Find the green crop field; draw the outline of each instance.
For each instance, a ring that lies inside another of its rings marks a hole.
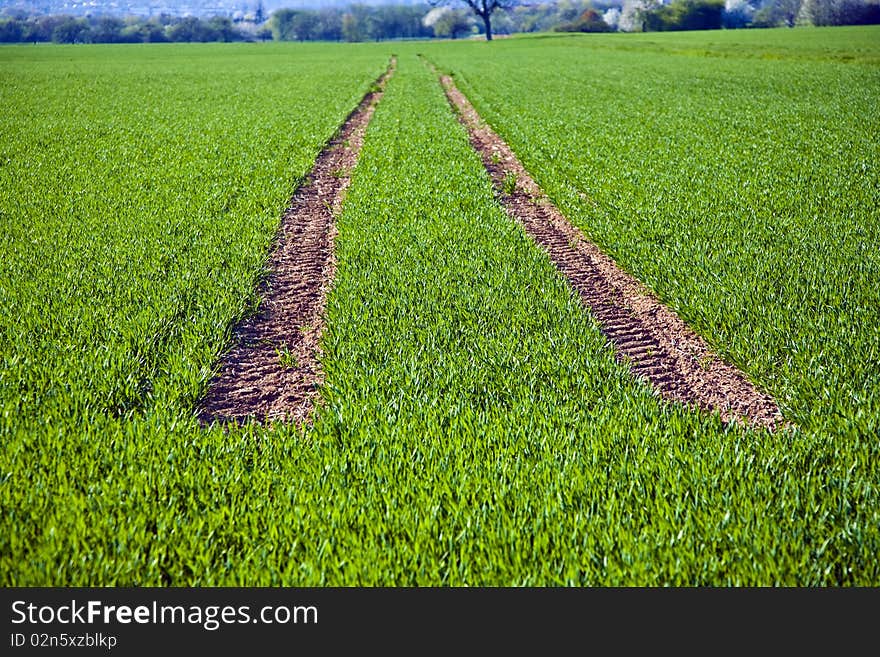
[[[646,35],[568,35],[463,43],[149,45],[0,48],[0,406],[0,582],[4,585],[875,585],[880,582],[880,256],[876,246],[880,224],[880,29],[838,28]],[[320,406],[313,426],[200,427],[194,413],[236,320],[253,311],[270,244],[287,200],[329,137],[388,64],[393,53],[399,65],[375,114],[338,223],[337,274],[327,305]],[[725,426],[716,418],[662,401],[619,364],[589,313],[546,256],[506,214],[425,58],[454,79],[568,217],[779,401],[791,427],[775,433]]]
[[[686,33],[676,37],[608,35],[585,39],[525,40],[496,44],[490,56],[477,54],[474,48],[436,49],[437,64],[451,71],[483,117],[496,127],[563,211],[622,265],[650,287],[733,362],[741,366],[777,398],[787,416],[803,428],[814,427],[849,438],[880,434],[880,285],[880,133],[880,71],[876,27],[802,31]]]

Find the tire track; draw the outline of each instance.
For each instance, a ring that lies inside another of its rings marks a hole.
[[[201,423],[245,421],[250,418],[260,421],[289,421],[300,423],[310,422],[317,390],[323,379],[319,361],[320,350],[319,341],[324,328],[324,312],[326,297],[335,276],[335,218],[341,210],[345,192],[362,146],[367,126],[396,66],[396,59],[392,57],[388,68],[318,156],[312,169],[295,192],[281,221],[269,265],[270,272],[261,287],[262,302],[256,314],[240,323],[233,331],[233,347],[224,355],[219,369],[197,411]]]
[[[665,398],[718,413],[722,420],[774,430],[785,424],[774,399],[757,389],[740,370],[722,360],[710,350],[709,345],[636,279],[624,271],[565,218],[533,180],[507,144],[485,124],[449,76],[440,75],[440,82],[453,109],[467,129],[471,144],[478,153],[508,214],[521,223],[534,241],[542,247],[580,295],[614,349],[617,359],[629,365],[634,375],[647,381]]]

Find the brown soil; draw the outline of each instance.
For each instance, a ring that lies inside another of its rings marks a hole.
[[[706,342],[637,280],[624,271],[566,219],[532,179],[506,143],[483,122],[467,99],[448,76],[441,76],[441,82],[451,104],[468,130],[472,146],[477,150],[508,213],[522,224],[533,240],[547,251],[551,259],[579,293],[611,343],[619,361],[628,363],[634,374],[647,380],[663,397],[711,411],[718,411],[722,420],[775,429],[784,423],[777,405],[770,396],[759,391],[740,370],[724,362],[710,350]]]
[[[261,288],[262,302],[256,314],[240,323],[233,331],[233,346],[223,358],[220,368],[198,410],[198,416],[202,424],[242,420],[310,422],[317,390],[322,381],[319,340],[323,331],[325,300],[335,275],[335,217],[340,212],[345,192],[362,146],[366,128],[396,64],[393,58],[386,73],[377,80],[376,89],[368,93],[316,159],[315,165],[293,196],[281,222],[269,263],[270,271]]]

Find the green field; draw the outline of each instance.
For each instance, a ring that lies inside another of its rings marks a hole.
[[[451,71],[483,117],[499,131],[562,210],[623,266],[654,290],[717,349],[775,395],[786,416],[803,428],[813,427],[848,438],[880,434],[880,286],[880,138],[880,72],[876,28],[827,30],[731,31],[633,39],[628,35],[605,35],[587,39],[523,40],[498,44],[489,57],[477,55],[472,47],[444,48],[433,55],[438,64]]]
[[[880,228],[880,31],[875,27],[677,34],[553,36],[478,43],[149,45],[0,48],[0,301],[0,406],[0,582],[4,585],[875,585],[880,582],[880,309],[878,235]],[[320,149],[386,66],[393,52],[399,64],[371,124],[338,225],[336,282],[328,300],[322,404],[313,427],[199,428],[193,412],[236,320],[254,309],[270,242],[288,198]],[[616,363],[594,321],[547,258],[505,214],[435,78],[418,53],[449,73],[567,215],[734,363],[776,396],[793,428],[775,434],[725,427],[718,419],[660,401]]]

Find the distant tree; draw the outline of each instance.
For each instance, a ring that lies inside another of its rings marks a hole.
[[[551,5],[552,11],[552,17],[556,25],[563,22],[574,22],[584,11],[594,8],[591,0],[578,1],[576,0],[559,0],[553,5]]]
[[[865,0],[803,0],[796,21],[798,25],[826,26],[873,23],[880,22],[880,2],[869,2]]]
[[[168,27],[166,33],[169,40],[175,42],[207,42],[220,40],[220,33],[194,16],[188,16],[173,24]]]
[[[15,43],[23,41],[24,30],[21,24],[18,20],[12,19],[10,20],[0,20],[0,43]]]
[[[471,32],[473,27],[468,11],[461,9],[454,9],[448,6],[432,8],[425,16],[422,23],[433,30],[433,34],[438,37],[455,39]]]
[[[720,29],[722,25],[722,17],[724,9],[724,0],[674,0],[671,4],[664,7],[667,25],[667,29],[674,30],[705,30]]]
[[[240,41],[244,39],[243,35],[233,24],[230,18],[223,16],[214,16],[209,18],[206,24],[207,30],[216,36],[210,40],[227,42]]]
[[[332,41],[341,41],[343,37],[342,34],[342,14],[339,10],[331,8],[325,8],[317,11],[318,22],[317,33],[317,38],[321,40]]]
[[[606,32],[611,31],[611,27],[605,22],[602,15],[597,10],[590,8],[583,12],[575,21],[558,25],[554,30],[561,32]]]
[[[266,21],[264,6],[262,0],[259,0],[254,15],[254,20],[257,25],[260,25]]]
[[[847,16],[847,24],[880,24],[880,0],[850,0],[850,3],[857,5],[852,9],[852,13]]]
[[[431,30],[421,24],[425,6],[389,5],[372,6],[363,4],[356,4],[343,9],[329,7],[318,10],[281,9],[273,13],[268,22],[275,40],[321,41],[357,41],[427,37],[431,36]]]
[[[40,17],[27,23],[24,28],[23,41],[30,42],[48,42],[52,40],[53,32],[58,25],[71,17],[65,16],[60,16],[51,15]]]
[[[268,21],[274,40],[279,41],[288,41],[296,39],[296,35],[292,25],[292,20],[296,13],[296,10],[284,8],[274,11]]]
[[[603,21],[613,30],[617,30],[619,26],[621,14],[621,10],[616,7],[611,7],[602,15]]]
[[[795,21],[797,25],[814,25],[819,26],[832,24],[831,20],[832,0],[827,0],[822,3],[818,3],[813,0],[803,0]]]
[[[645,31],[650,14],[661,6],[660,0],[625,0],[618,23],[618,29],[625,32],[638,32]]]
[[[168,41],[165,32],[165,28],[160,20],[153,19],[132,24],[123,29],[123,37],[128,33],[136,33],[139,37],[140,41],[147,43],[159,43]]]
[[[742,28],[747,26],[752,22],[755,12],[755,7],[746,0],[726,0],[722,20],[723,26],[727,28]]]
[[[421,23],[424,11],[423,7],[391,4],[383,4],[372,8],[371,30],[373,38],[382,39],[404,39],[430,36],[432,32]]]
[[[103,16],[92,22],[91,29],[91,40],[95,43],[110,43],[119,42],[121,38],[121,33],[125,25],[124,21],[119,18],[107,16]]]
[[[536,32],[541,30],[540,24],[542,16],[535,12],[527,11],[525,7],[517,7],[512,13],[518,20],[519,31],[526,32]]]
[[[470,9],[470,11],[482,20],[484,27],[484,33],[487,41],[492,41],[492,14],[498,10],[507,10],[512,8],[517,4],[517,0],[431,0],[432,6],[439,6],[459,3]]]
[[[344,14],[342,18],[342,36],[345,41],[354,42],[359,42],[368,40],[373,38],[370,7],[362,4],[354,4],[349,6],[349,11]]]
[[[273,13],[270,23],[276,40],[289,41],[300,41],[315,40],[319,38],[317,34],[319,25],[319,19],[316,12],[308,10],[281,9]]]
[[[66,16],[53,28],[51,40],[56,43],[66,44],[81,43],[87,43],[90,39],[90,28],[88,22],[84,19],[80,19],[70,16]]]
[[[792,27],[794,26],[801,8],[802,0],[767,0],[764,4],[755,14],[753,21],[754,27]]]
[[[154,18],[143,18],[132,16],[124,19],[104,15],[82,18],[69,15],[48,15],[35,18],[14,20],[0,19],[0,42],[40,42],[53,41],[57,43],[135,43],[173,41],[225,41],[244,40],[245,34],[236,28],[228,17],[216,16],[203,21],[194,17],[179,19],[164,15]]]
[[[643,31],[707,30],[712,29],[719,29],[722,25],[722,16],[724,9],[724,0],[673,0],[668,4],[664,4],[643,12]]]

